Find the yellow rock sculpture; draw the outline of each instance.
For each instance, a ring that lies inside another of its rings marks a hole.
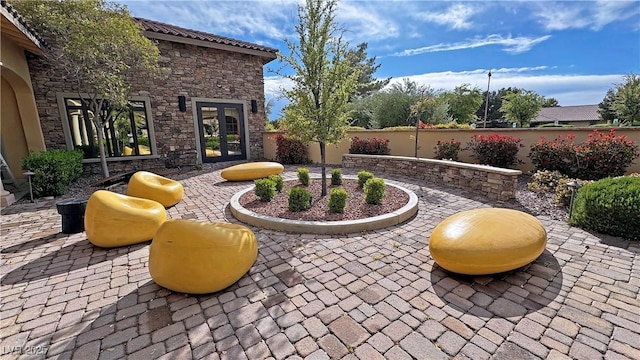
[[[151,240],[159,227],[167,218],[166,210],[160,203],[151,200],[124,195],[104,190],[98,190],[91,195],[87,203],[84,219],[85,230],[88,240],[94,245],[106,248],[124,246]]]
[[[150,148],[144,145],[138,145],[139,154],[142,155],[147,155],[151,154],[151,152]],[[123,153],[123,155],[128,156],[135,155],[132,148],[128,146],[124,146]]]
[[[517,210],[495,208],[483,208],[458,213],[449,217],[436,226],[431,235],[429,243],[429,249],[435,262],[443,268],[452,272],[471,275],[493,274],[519,268],[535,260],[545,249],[547,238],[546,231],[541,223],[533,216]]]
[[[147,199],[153,200],[162,204],[163,206],[168,207],[175,205],[181,200],[184,194],[184,189],[182,184],[177,181],[146,171],[138,171],[129,180],[127,188],[127,195]]]
[[[224,289],[239,280],[251,267],[257,258],[258,246],[254,233],[249,229],[240,225],[225,223],[204,223],[191,220],[173,219],[164,223],[157,231],[150,246],[149,261],[149,271],[152,278],[157,284],[173,291],[192,294],[202,294],[215,292]]]
[[[276,162],[251,162],[253,163],[248,163],[231,166],[221,171],[221,177],[229,181],[248,181],[267,177],[271,175],[281,174],[285,167],[281,164]]]

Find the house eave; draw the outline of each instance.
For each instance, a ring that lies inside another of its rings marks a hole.
[[[41,42],[34,33],[21,22],[4,4],[0,8],[0,12],[2,15],[2,22],[1,31],[3,36],[5,36],[14,41],[19,45],[30,52],[37,55],[42,56],[44,53]]]
[[[257,56],[263,59],[263,65],[276,59],[276,54],[271,52],[245,48],[236,46],[221,44],[209,41],[195,39],[149,31],[144,31],[145,36],[151,39],[167,41],[176,43],[180,43],[221,50]]]

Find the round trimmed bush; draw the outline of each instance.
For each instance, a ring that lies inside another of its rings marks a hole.
[[[365,185],[368,180],[374,178],[374,176],[371,172],[365,171],[364,170],[357,173],[357,179],[358,177],[357,183],[359,188],[364,188]]]
[[[343,213],[346,205],[346,201],[348,196],[348,194],[346,190],[342,188],[335,188],[331,190],[328,206],[331,213]]]
[[[372,178],[367,181],[364,187],[365,197],[365,202],[369,204],[374,204],[378,205],[382,204],[383,198],[384,198],[385,190],[386,186],[382,178]]]
[[[300,182],[303,186],[308,186],[310,182],[310,177],[309,170],[306,168],[298,168],[297,171],[297,175]]]
[[[339,186],[343,183],[341,171],[340,169],[335,169],[331,170],[331,185],[334,186]]]
[[[304,188],[300,187],[294,187],[289,191],[288,208],[289,210],[295,212],[307,210],[311,207],[311,195],[309,191]]]
[[[268,178],[264,178],[262,179],[258,179],[254,181],[255,189],[255,194],[259,197],[262,202],[270,202],[276,194],[276,183]]]
[[[268,179],[274,182],[276,187],[276,190],[279,194],[282,190],[284,185],[284,181],[282,177],[279,175],[275,174],[269,176]]]
[[[574,200],[573,211],[570,224],[607,234],[634,239],[640,239],[640,179],[628,176],[613,178],[606,178],[587,185],[579,189]]]

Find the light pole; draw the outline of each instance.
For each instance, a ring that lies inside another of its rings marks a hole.
[[[486,128],[486,125],[488,113],[489,92],[490,85],[491,71],[489,71],[488,74],[488,82],[486,98],[485,109],[484,120],[483,124],[483,128]]]

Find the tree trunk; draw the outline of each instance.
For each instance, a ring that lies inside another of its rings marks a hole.
[[[417,159],[418,157],[418,141],[419,129],[420,119],[418,116],[418,119],[416,121],[415,140],[414,149],[414,155]]]
[[[100,120],[98,115],[98,120],[94,122],[96,129],[98,140],[98,144],[101,163],[102,170],[104,178],[109,177],[109,172],[107,164],[106,155],[104,147],[103,135],[102,131],[103,127]]]
[[[326,163],[326,148],[325,143],[321,141],[322,142],[319,142],[321,158],[322,183],[322,187],[321,194],[323,197],[327,195],[327,190]]]

